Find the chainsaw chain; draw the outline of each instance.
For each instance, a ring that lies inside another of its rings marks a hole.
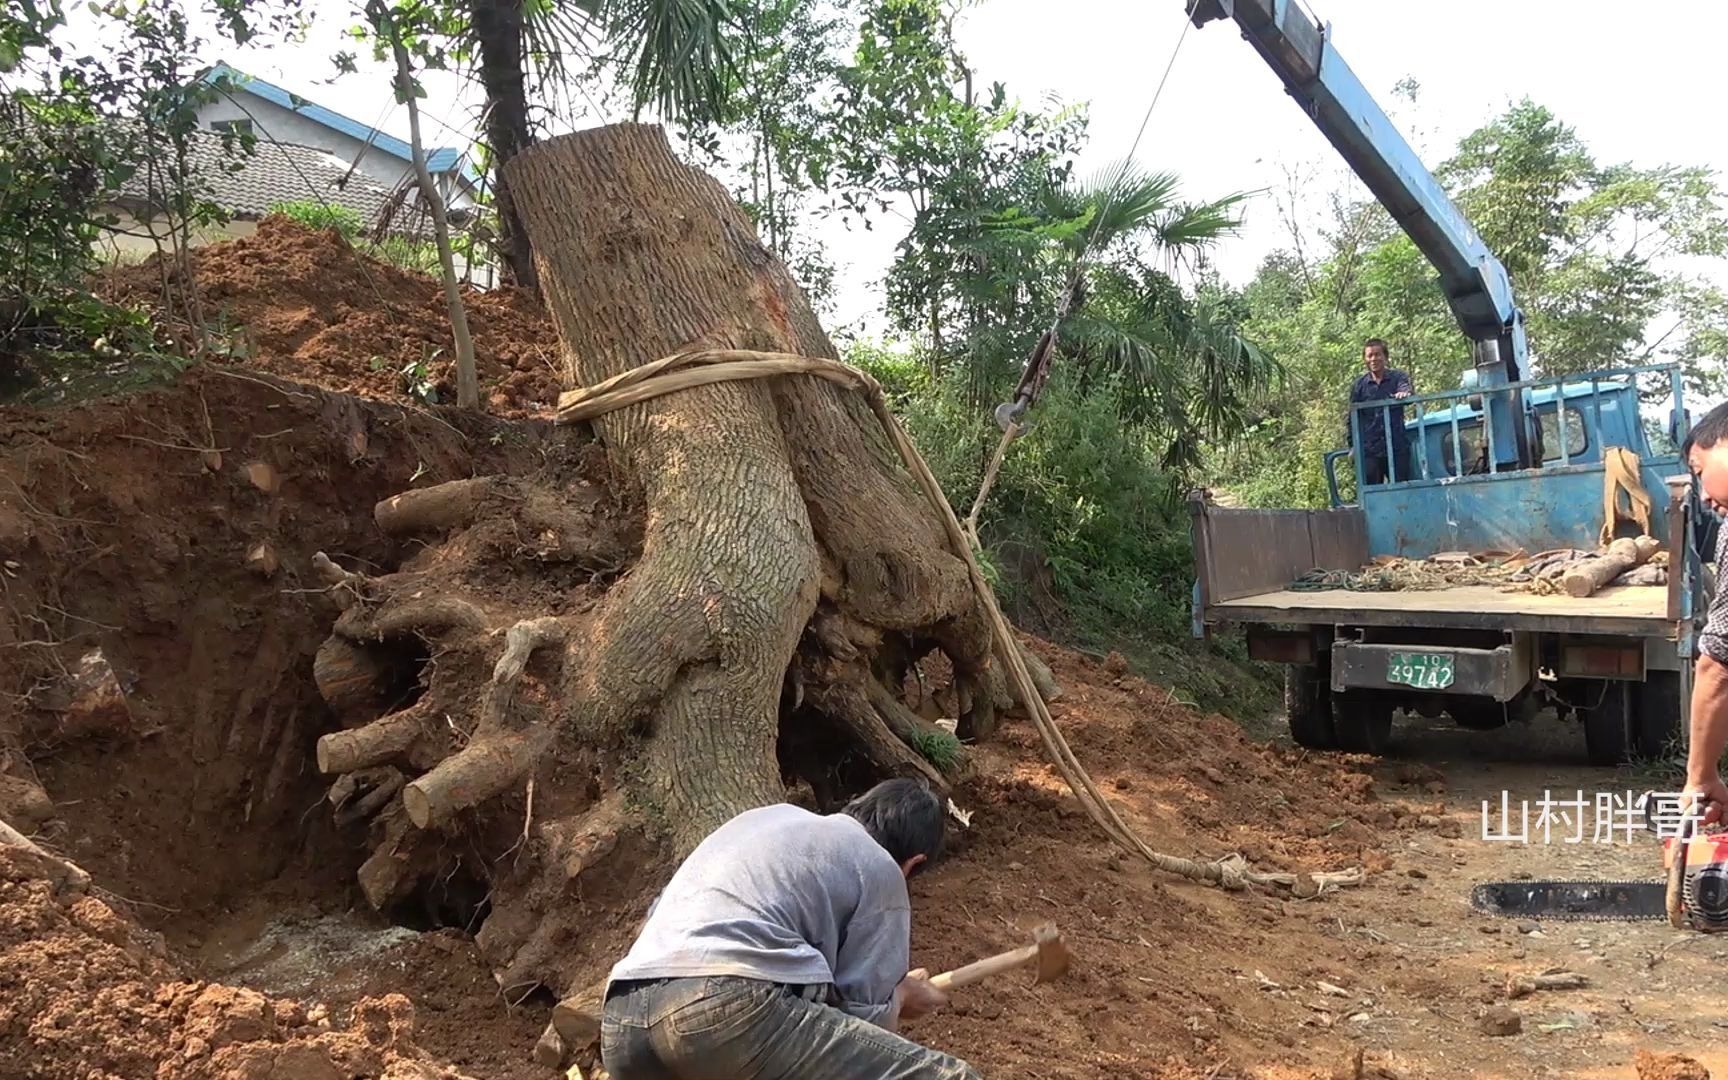
[[[1666,890],[1666,879],[1592,879],[1553,881],[1539,880],[1483,883],[1472,890],[1471,907],[1480,913],[1503,918],[1528,918],[1543,921],[1578,922],[1641,922],[1660,921],[1666,917],[1665,913],[1639,913],[1617,914],[1609,912],[1533,911],[1520,911],[1514,907],[1498,910],[1486,910],[1478,900],[1483,890],[1496,887],[1503,890],[1508,887],[1525,888],[1544,888],[1552,892],[1564,888],[1608,888],[1618,886],[1659,887]]]

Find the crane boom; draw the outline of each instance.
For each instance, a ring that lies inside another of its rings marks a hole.
[[[1478,384],[1489,388],[1530,377],[1524,317],[1515,302],[1507,272],[1329,41],[1327,30],[1317,25],[1293,0],[1190,0],[1194,26],[1229,17],[1284,84],[1287,91],[1439,273],[1439,281],[1455,319],[1471,343]],[[1514,422],[1511,408],[1491,408],[1498,445],[1515,454],[1520,467],[1530,465],[1525,425]],[[1491,405],[1507,406],[1506,394],[1495,394]]]

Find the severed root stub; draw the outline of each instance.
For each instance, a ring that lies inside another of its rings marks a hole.
[[[543,1059],[583,1054],[594,1038],[587,994],[618,957],[618,909],[640,911],[673,863],[721,822],[804,785],[827,807],[881,778],[914,775],[942,793],[967,767],[963,739],[983,737],[1011,706],[969,571],[863,401],[822,379],[799,375],[697,386],[638,402],[556,432],[531,475],[438,477],[377,505],[375,524],[398,542],[402,563],[381,573],[322,553],[313,562],[331,604],[332,630],[314,670],[339,725],[317,741],[317,766],[337,785],[350,827],[370,849],[360,880],[373,905],[444,904],[469,880],[474,900],[454,920],[474,932],[507,1001],[546,989],[563,1001],[534,1054]],[[835,351],[783,266],[757,240],[747,217],[717,182],[675,160],[659,128],[628,123],[551,139],[512,159],[509,184],[541,262],[543,288],[577,386],[589,386],[686,349],[712,347],[834,357]],[[922,659],[939,654],[953,673],[959,737],[919,716],[902,693]]]

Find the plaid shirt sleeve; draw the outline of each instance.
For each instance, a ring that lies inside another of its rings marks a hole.
[[[1702,652],[1722,664],[1728,664],[1728,573],[1728,566],[1724,566],[1722,558],[1728,537],[1728,528],[1720,528],[1717,534],[1715,558],[1716,576],[1715,591],[1699,643]]]

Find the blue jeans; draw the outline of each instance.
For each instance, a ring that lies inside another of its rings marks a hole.
[[[965,1062],[929,1049],[784,986],[740,978],[700,977],[616,985],[604,1007],[601,1035],[602,1064],[614,1080],[981,1080],[980,1074]]]

